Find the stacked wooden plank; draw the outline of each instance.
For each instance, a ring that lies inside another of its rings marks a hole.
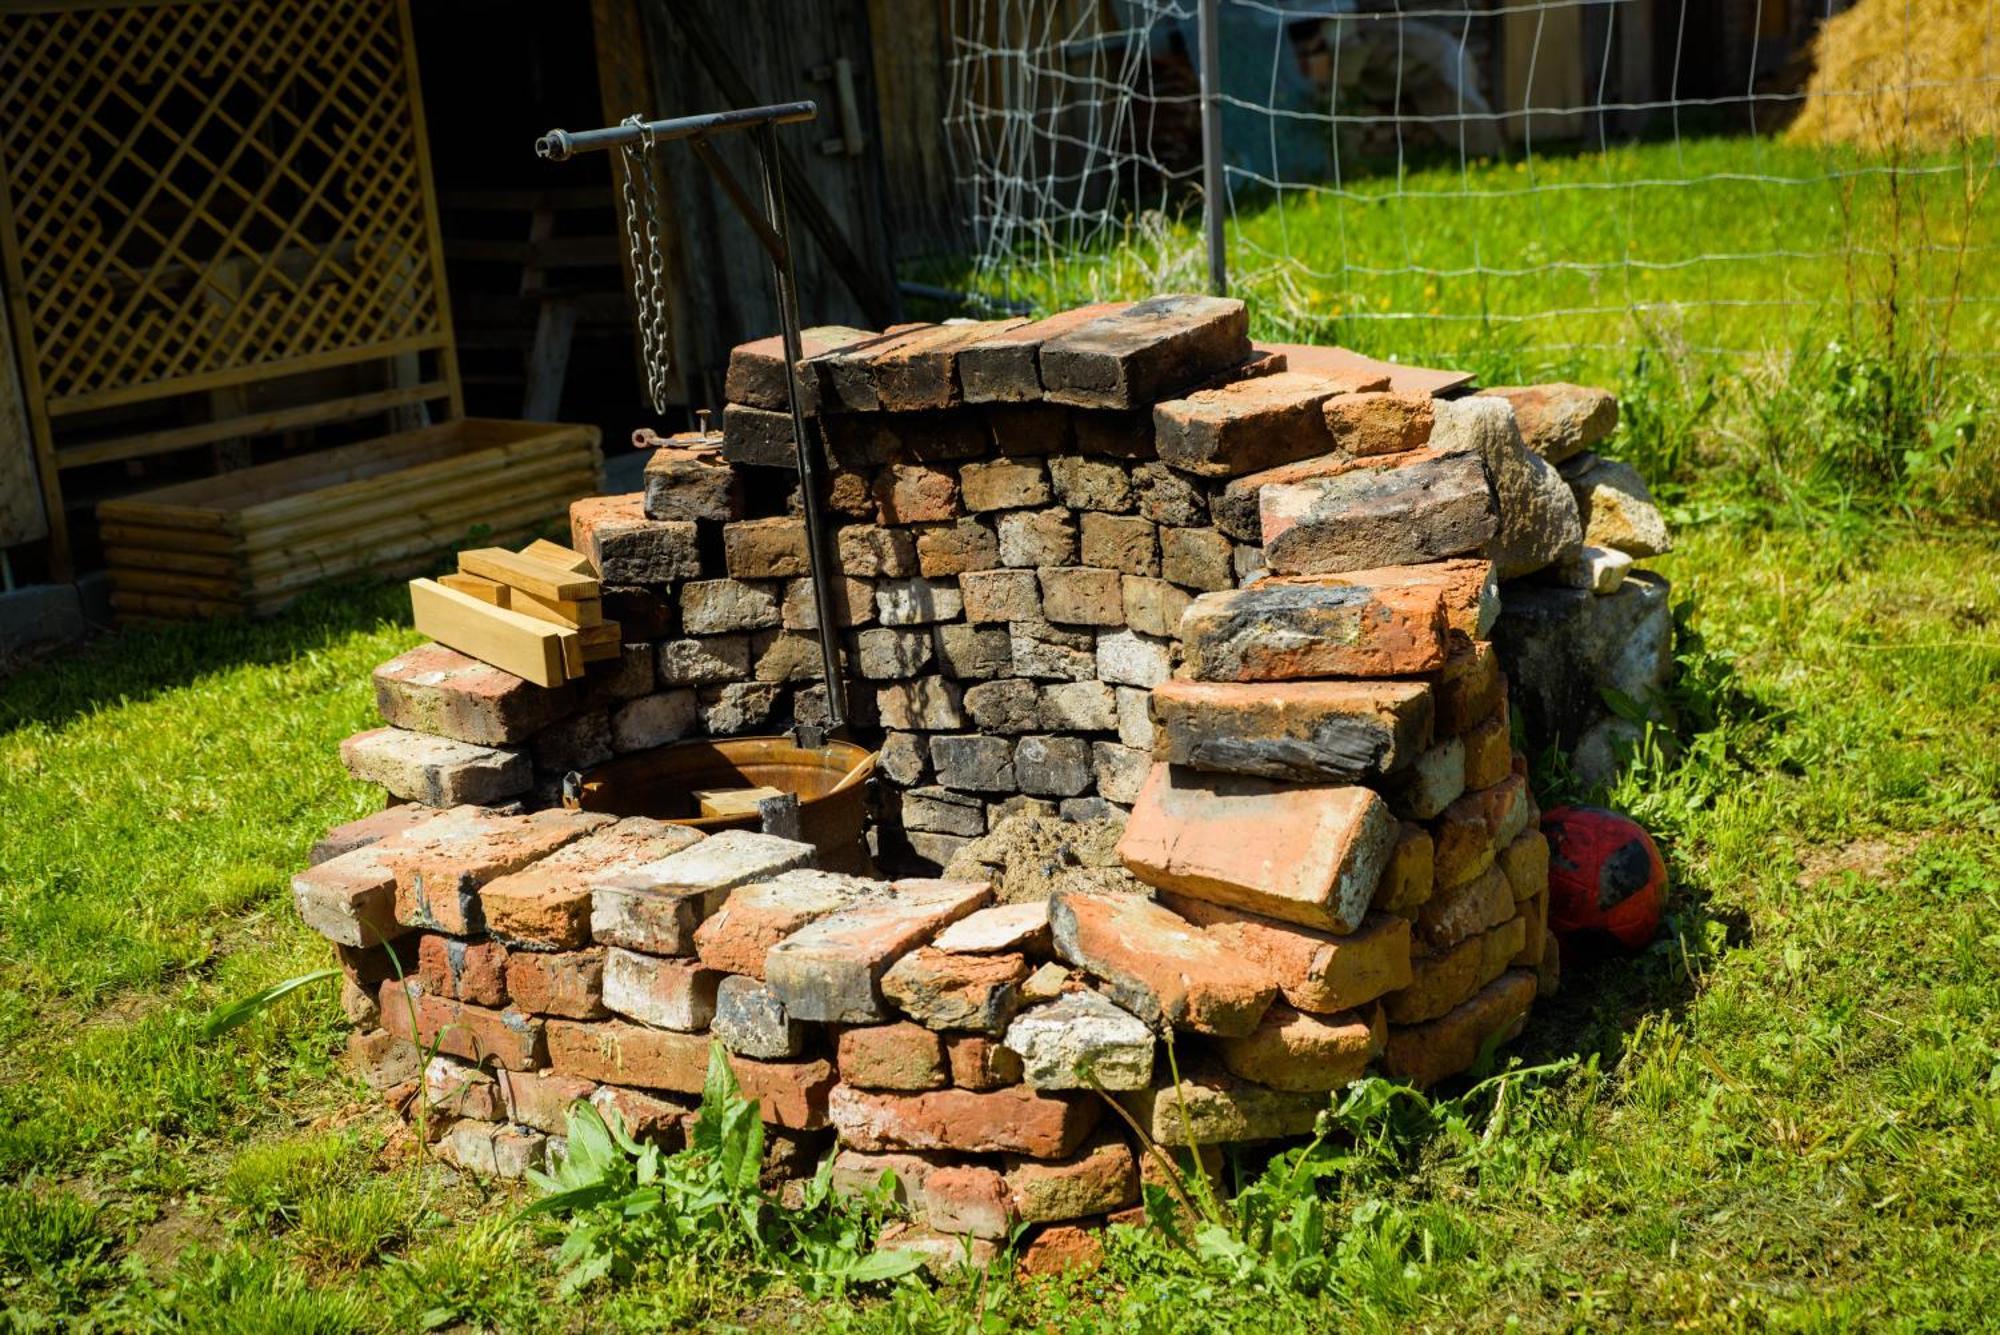
[[[619,656],[620,625],[603,617],[601,587],[590,561],[579,552],[539,539],[518,553],[497,546],[461,552],[458,571],[436,580],[416,579],[410,584],[415,628],[441,644],[547,688],[582,677],[586,663]]]
[[[101,503],[97,512],[117,610],[123,618],[181,619],[276,611],[317,582],[367,572],[396,574],[424,568],[477,527],[499,542],[520,541],[564,514],[570,501],[598,490],[601,456],[595,427],[476,419],[463,419]]]

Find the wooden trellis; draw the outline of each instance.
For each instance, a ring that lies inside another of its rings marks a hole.
[[[408,15],[405,0],[29,0],[0,11],[0,250],[59,565],[67,563],[60,480],[63,470],[439,402],[456,419],[462,408]],[[254,413],[231,411],[251,385],[371,360],[398,368],[397,383]],[[85,440],[65,429],[82,415],[198,394],[209,396],[209,419],[123,436]],[[415,369],[422,354],[434,354],[432,379]]]

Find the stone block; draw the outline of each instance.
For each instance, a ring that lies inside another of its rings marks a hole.
[[[734,522],[723,526],[723,548],[727,573],[738,580],[768,580],[806,575],[812,566],[804,520],[782,515],[777,517]]]
[[[1148,1088],[1152,1080],[1157,1037],[1151,1026],[1095,991],[1066,992],[1053,1001],[1021,1013],[1006,1028],[1005,1047],[1020,1057],[1022,1077],[1033,1090],[1089,1090],[1092,1080],[1108,1091]]]
[[[1128,687],[1118,687],[1114,689],[1116,699],[1118,739],[1121,745],[1151,753],[1156,743],[1156,730],[1152,708],[1150,691]]]
[[[1332,447],[1324,405],[1344,387],[1338,382],[1301,373],[1283,372],[1197,391],[1186,397],[1156,404],[1152,413],[1160,460],[1186,473],[1207,477],[1235,477],[1328,452]]]
[[[1064,625],[1117,626],[1123,623],[1123,597],[1120,575],[1117,571],[1083,566],[1059,566],[1040,569],[1039,576],[1044,614],[1050,622]]]
[[[1074,1155],[1058,1162],[1020,1161],[1010,1164],[1004,1175],[1016,1218],[1023,1223],[1043,1223],[1089,1218],[1128,1206],[1139,1199],[1140,1177],[1132,1149],[1118,1136],[1101,1134]]]
[[[735,887],[810,865],[816,854],[812,845],[750,831],[727,830],[622,876],[598,882],[592,886],[591,931],[595,942],[661,955],[685,955],[695,950],[695,931]]]
[[[1046,622],[1017,621],[1009,623],[1011,654],[1015,672],[1023,677],[1042,680],[1092,680],[1096,673],[1095,634],[1092,630],[1059,626]]]
[[[1038,365],[1046,399],[1076,407],[1141,408],[1212,377],[1250,356],[1245,307],[1237,300],[1197,296],[1161,296],[1142,301],[1049,338],[1039,346]]]
[[[1080,561],[1086,566],[1109,568],[1134,576],[1158,576],[1160,569],[1156,524],[1139,516],[1087,511],[1081,515]]]
[[[1526,446],[1554,465],[1594,448],[1612,433],[1618,422],[1619,409],[1616,398],[1604,390],[1563,383],[1549,383],[1530,386],[1499,386],[1479,391],[1479,395],[1501,398],[1509,403]]]
[[[871,897],[818,919],[771,948],[765,959],[766,978],[796,1019],[829,1023],[870,1023],[890,1018],[879,984],[888,966],[943,926],[981,907],[992,895],[985,882],[907,880],[893,883],[888,893]]]
[[[683,445],[670,442],[655,449],[645,466],[642,504],[645,517],[656,521],[726,522],[741,518],[744,502],[741,481],[718,447]]]
[[[1091,787],[1093,777],[1088,741],[1074,737],[1032,735],[1020,738],[1014,745],[1014,772],[1020,791],[1031,795],[1061,797],[1077,796]]]
[[[1022,1083],[1022,1069],[1020,1057],[996,1039],[980,1034],[961,1033],[946,1035],[945,1042],[953,1085],[967,1090],[988,1091]]]
[[[1011,635],[1005,626],[977,626],[961,623],[949,623],[934,627],[939,664],[948,676],[962,680],[983,680],[1007,676],[1012,672]]]
[[[901,796],[901,817],[904,830],[969,837],[977,837],[986,833],[985,802],[977,796],[942,787],[932,786],[905,790]]]
[[[1223,945],[1161,905],[1138,895],[1077,893],[1060,889],[1050,899],[1050,920],[1056,954],[1102,981],[1109,998],[1149,1023],[1216,1035],[1241,1035],[1253,1029],[1277,992],[1266,973],[1229,952]]]
[[[504,746],[524,741],[535,732],[566,714],[574,706],[575,692],[571,687],[544,688],[438,644],[423,644],[379,665],[372,673],[377,709],[384,722],[399,728],[481,746]]]
[[[766,726],[776,705],[780,686],[774,683],[749,682],[702,688],[697,693],[702,728],[710,736],[728,736],[751,732]]]
[[[884,581],[878,585],[875,593],[878,618],[884,626],[926,625],[959,619],[963,611],[962,599],[955,581],[944,579],[918,579]]]
[[[727,402],[745,404],[773,411],[789,412],[790,402],[783,335],[774,335],[737,345],[730,353],[725,379],[725,395]],[[872,332],[831,324],[800,330],[800,358],[809,359],[845,350],[882,337]]]
[[[1199,680],[1238,682],[1277,681],[1309,678],[1410,676],[1438,670],[1446,662],[1448,625],[1442,600],[1436,588],[1369,588],[1352,585],[1264,582],[1244,589],[1204,594],[1190,604],[1179,628],[1190,675]]]
[[[657,648],[657,676],[661,685],[668,687],[711,685],[740,681],[748,677],[750,670],[750,641],[746,635],[721,635],[717,636],[663,641]]]
[[[916,676],[931,664],[933,651],[933,638],[921,629],[876,628],[859,632],[855,639],[854,663],[859,676],[868,680],[896,680]]]
[[[1039,507],[1049,505],[1052,495],[1045,465],[1038,459],[1002,459],[969,463],[961,468],[960,483],[964,506],[969,511],[982,512]]]
[[[1214,682],[1173,679],[1156,686],[1151,702],[1166,742],[1162,759],[1197,770],[1303,782],[1360,782],[1402,769],[1418,757],[1430,743],[1432,722],[1430,687],[1419,681],[1346,681]]]
[[[1046,901],[1036,900],[981,909],[946,927],[932,940],[934,949],[949,954],[981,955],[1045,949],[1048,939],[1048,914]]]
[[[572,770],[587,770],[603,763],[613,756],[610,713],[605,709],[599,708],[582,711],[543,728],[531,741],[529,749],[537,769],[551,774],[562,774]]]
[[[1446,950],[1466,939],[1481,934],[1515,916],[1515,904],[1510,884],[1500,871],[1489,863],[1484,871],[1463,884],[1438,891],[1418,910],[1416,920],[1417,931],[1424,945],[1433,952]]]
[[[836,546],[840,568],[846,575],[863,578],[904,578],[917,574],[914,536],[906,530],[866,524],[841,527],[836,534]]]
[[[1400,833],[1377,887],[1371,906],[1379,913],[1408,915],[1429,899],[1435,889],[1434,842],[1428,830],[1421,826],[1407,821],[1402,824]]]
[[[725,405],[722,429],[721,453],[731,466],[796,470],[797,461],[792,419],[788,410],[772,410],[739,403]]]
[[[830,1095],[829,1116],[844,1146],[863,1151],[910,1150],[1016,1154],[1039,1159],[1060,1159],[1074,1152],[1097,1125],[1098,1109],[1094,1095],[1040,1094],[1021,1084],[987,1092],[947,1089],[911,1094],[873,1093],[840,1086]]]
[[[691,636],[718,635],[777,627],[781,622],[779,595],[782,586],[774,583],[753,583],[730,579],[697,580],[688,581],[681,589],[680,602],[683,627]]]
[[[995,792],[1010,793],[1019,790],[1015,764],[1015,744],[1006,738],[981,735],[934,736],[930,741],[930,751],[938,783],[946,788],[971,792],[991,793]]]
[[[902,786],[913,786],[921,782],[930,769],[928,742],[922,735],[905,732],[890,732],[885,735],[879,751],[878,769],[892,782]]]
[[[965,726],[965,720],[959,687],[941,677],[926,676],[885,686],[877,691],[876,698],[882,727],[896,730],[925,731],[946,731]]]
[[[1112,731],[1117,727],[1116,696],[1112,686],[1103,681],[1056,682],[1040,691],[1042,727],[1055,730],[1082,731]],[[1100,661],[1104,639],[1099,640]]]
[[[1616,550],[1634,558],[1657,556],[1673,549],[1671,534],[1641,475],[1629,463],[1591,455],[1564,469],[1563,476],[1575,500],[1583,526],[1582,541],[1592,546]]]
[[[1033,731],[1046,726],[1069,726],[1044,722],[1051,716],[1044,705],[1042,690],[1031,681],[1014,678],[982,682],[966,688],[963,698],[964,706],[974,726],[984,733],[1016,734]],[[1013,790],[1011,780],[1006,789]]]
[[[1001,564],[999,542],[995,529],[980,520],[968,518],[949,523],[924,526],[919,532],[916,543],[920,573],[927,578],[938,578],[997,568]]]
[[[1360,926],[1400,828],[1379,797],[1366,788],[1329,785],[1295,785],[1233,775],[1202,775],[1183,767],[1157,764],[1148,778],[1117,849],[1126,868],[1151,886],[1344,935]]]
[[[1092,770],[1099,795],[1111,802],[1127,805],[1136,802],[1151,768],[1152,758],[1148,752],[1105,741],[1091,742]]]
[[[693,731],[698,720],[698,706],[695,692],[689,688],[648,695],[625,703],[610,715],[610,732],[614,750],[621,753],[656,748],[685,737]]]
[[[1187,1070],[1184,1066],[1180,1082],[1162,1079],[1148,1088],[1126,1093],[1120,1100],[1148,1136],[1158,1145],[1180,1148],[1192,1144],[1197,1147],[1244,1141],[1285,1139],[1310,1134],[1328,1102],[1325,1094],[1280,1091],[1238,1079],[1221,1070]]]
[[[1096,644],[1096,675],[1101,681],[1117,685],[1147,688],[1155,687],[1166,681],[1172,672],[1172,642],[1167,638],[1144,635],[1130,629],[1100,632]]]
[[[1499,522],[1492,482],[1479,455],[1470,451],[1427,456],[1397,467],[1357,469],[1331,477],[1293,484],[1264,486],[1260,496],[1262,537],[1269,569],[1281,574],[1338,573],[1383,566],[1416,564],[1478,552],[1498,530]]]
[[[1002,569],[970,572],[959,579],[965,617],[972,623],[987,623],[1042,619],[1043,614],[1038,580],[1035,571],[1026,569]]]
[[[1141,634],[1170,638],[1177,636],[1182,616],[1192,601],[1191,594],[1177,585],[1161,579],[1127,575],[1121,582],[1124,623]]]
[[[1575,550],[1585,536],[1576,501],[1554,467],[1524,446],[1509,407],[1502,401],[1484,396],[1439,402],[1432,446],[1446,452],[1473,452],[1483,459],[1496,492],[1499,527],[1485,551],[1502,580],[1514,579],[1549,566]]]
[[[1076,559],[1078,544],[1076,520],[1068,509],[1050,509],[1008,512],[999,516],[997,525],[1001,565],[1013,568],[1037,568],[1068,565]]]
[[[1232,545],[1226,536],[1216,530],[1200,528],[1163,528],[1159,534],[1162,552],[1162,576],[1171,583],[1195,590],[1210,591],[1229,589],[1235,584]]]
[[[1133,509],[1134,497],[1130,475],[1126,468],[1111,460],[1082,456],[1066,456],[1049,459],[1048,466],[1056,495],[1063,505],[1073,510],[1121,513]]]
[[[350,735],[341,744],[341,761],[354,778],[381,786],[396,797],[436,807],[448,807],[466,803],[491,804],[524,792],[532,785],[532,764],[525,750],[478,745],[392,726]]]
[[[835,574],[828,580],[835,627],[846,629],[868,625],[875,620],[874,586],[871,581]],[[784,583],[781,604],[781,625],[788,631],[817,631],[818,614],[812,580],[799,577]]]

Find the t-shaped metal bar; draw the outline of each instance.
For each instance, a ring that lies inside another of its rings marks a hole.
[[[553,129],[535,141],[537,156],[554,161],[565,161],[579,153],[601,151],[639,144],[648,140],[658,143],[759,127],[812,121],[818,115],[815,101],[803,101],[732,110],[575,132]]]

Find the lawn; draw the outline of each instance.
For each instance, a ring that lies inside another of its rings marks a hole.
[[[559,1298],[559,1228],[511,1219],[526,1193],[483,1190],[425,1162],[337,1059],[345,1025],[329,988],[304,989],[220,1039],[202,1028],[216,1006],[327,962],[326,947],[293,919],[285,882],[319,832],[377,800],[338,766],[338,738],[373,722],[369,668],[414,641],[397,588],[330,589],[271,623],[128,633],[0,682],[0,1255],[0,1325],[16,1328],[314,1330],[816,1327],[835,1330],[1569,1328],[1672,1323],[1698,1328],[1962,1330],[1989,1324],[2000,1264],[2000,545],[1961,497],[1870,463],[1927,447],[1954,418],[1930,401],[1903,437],[1851,374],[1759,382],[1756,368],[1689,374],[1622,356],[1602,371],[1628,398],[1624,449],[1657,470],[1674,502],[1681,549],[1658,562],[1685,604],[1677,761],[1652,756],[1609,797],[1655,830],[1672,868],[1671,937],[1641,956],[1574,963],[1515,1055],[1557,1069],[1352,1163],[1324,1183],[1336,1231],[1304,1264],[1272,1247],[1189,1256],[1141,1232],[1120,1232],[1095,1277],[1021,1285],[962,1280],[827,1296],[813,1276],[759,1254],[716,1247],[656,1257],[629,1281]]]

